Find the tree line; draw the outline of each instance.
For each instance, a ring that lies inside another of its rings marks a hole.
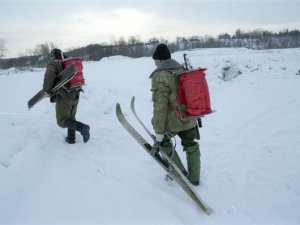
[[[158,43],[166,43],[172,52],[192,49],[197,48],[210,48],[233,47],[242,47],[259,50],[263,49],[282,48],[291,48],[300,47],[300,30],[294,30],[290,31],[286,29],[276,33],[258,29],[247,32],[237,29],[235,33],[232,36],[226,33],[218,35],[216,38],[208,35],[203,36],[181,37],[177,37],[175,41],[171,42],[166,39],[160,38],[153,38],[144,43],[137,37],[131,37],[126,40],[122,37],[114,41],[110,44],[93,44],[83,47],[71,49],[65,52],[66,55],[70,57],[82,57],[86,60],[93,61],[98,61],[105,57],[120,55],[135,58],[147,56],[151,56],[155,48]],[[56,47],[54,43],[44,43],[38,45],[32,50],[28,51],[28,55],[16,58],[4,59],[0,59],[0,69],[7,69],[13,67],[21,68],[24,67],[44,67],[49,59],[50,50]],[[5,48],[5,42],[0,40],[0,58],[4,56]]]

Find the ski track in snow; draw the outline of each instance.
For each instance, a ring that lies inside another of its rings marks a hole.
[[[207,68],[207,78],[210,89],[212,106],[216,112],[202,119],[203,127],[200,131],[201,165],[201,185],[196,188],[200,195],[215,212],[208,216],[195,206],[192,200],[173,182],[164,180],[164,172],[134,141],[118,122],[115,115],[115,104],[119,102],[127,118],[146,139],[151,142],[130,111],[130,101],[132,96],[136,96],[136,110],[147,127],[151,128],[152,107],[149,75],[155,67],[152,59],[147,57],[136,59],[118,56],[105,58],[98,62],[84,62],[84,71],[87,83],[78,108],[77,119],[91,125],[91,138],[87,145],[83,143],[81,135],[76,133],[77,142],[74,146],[64,143],[65,130],[58,127],[55,121],[54,105],[47,100],[42,101],[29,111],[26,104],[29,98],[40,90],[45,69],[37,69],[32,72],[18,72],[11,70],[0,71],[1,90],[0,115],[1,132],[0,169],[0,224],[166,224],[180,225],[213,224],[252,224],[293,225],[300,224],[300,137],[300,101],[300,76],[295,74],[299,69],[300,49],[291,49],[255,51],[246,49],[228,49],[198,49],[187,52],[192,65]],[[234,79],[226,82],[221,79],[223,66],[233,65],[242,73]],[[185,164],[185,154],[182,150],[179,139],[176,137],[177,151]],[[183,51],[171,55],[181,63]]]

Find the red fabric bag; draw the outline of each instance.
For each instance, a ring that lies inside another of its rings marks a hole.
[[[186,111],[189,116],[201,116],[212,112],[210,102],[210,98],[209,91],[207,83],[205,76],[205,68],[198,68],[198,69],[185,72],[181,74],[179,78],[178,91],[178,95],[177,100],[178,104],[182,104],[186,105]]]

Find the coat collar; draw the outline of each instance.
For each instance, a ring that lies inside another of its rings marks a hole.
[[[169,59],[167,60],[163,60],[157,68],[151,73],[149,78],[152,78],[154,74],[155,73],[159,71],[166,70],[170,70],[182,68],[182,65],[181,65],[176,61],[173,59]]]

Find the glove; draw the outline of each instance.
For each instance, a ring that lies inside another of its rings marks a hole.
[[[44,92],[46,98],[47,97],[51,97],[51,94],[47,92]]]
[[[159,149],[161,148],[162,141],[164,140],[164,135],[162,134],[155,134],[155,138],[156,140],[150,151],[151,155],[155,155],[158,151],[159,153]]]
[[[55,103],[56,101],[56,95],[50,97],[50,101],[51,103]]]
[[[162,134],[155,134],[155,138],[157,142],[162,142],[164,138],[164,135]]]

